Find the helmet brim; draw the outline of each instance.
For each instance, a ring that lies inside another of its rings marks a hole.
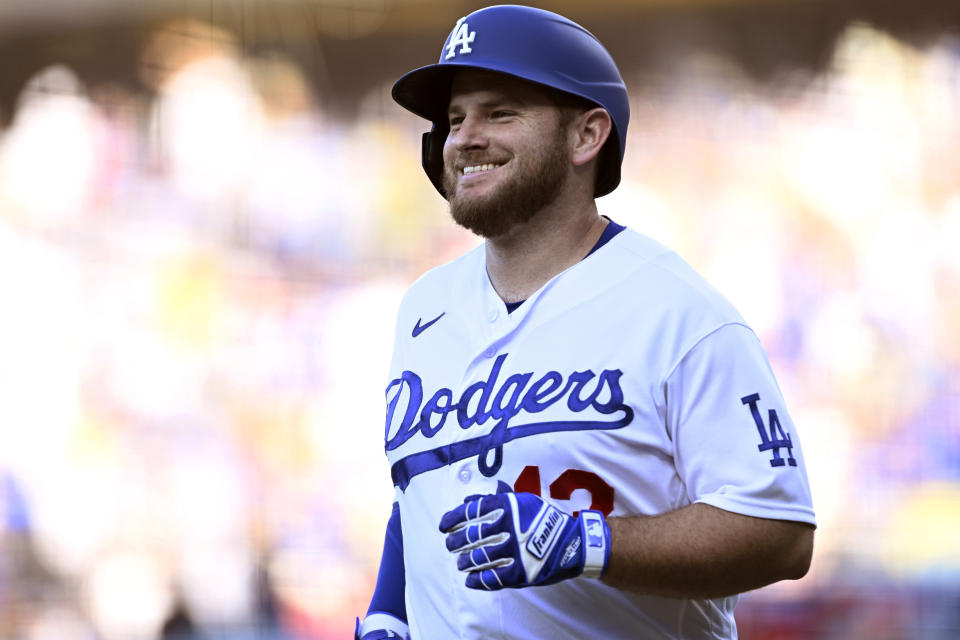
[[[394,100],[400,105],[413,113],[434,123],[446,121],[451,85],[455,71],[467,65],[446,64],[435,64],[416,69],[405,74],[394,83],[391,93]]]

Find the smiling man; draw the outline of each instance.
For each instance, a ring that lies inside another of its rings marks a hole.
[[[629,115],[627,91],[613,59],[591,33],[560,15],[527,7],[504,5],[479,10],[458,21],[445,42],[439,63],[411,71],[394,85],[396,102],[433,123],[423,142],[422,166],[436,189],[448,200],[454,221],[486,239],[479,248],[422,276],[407,292],[398,314],[394,352],[386,395],[385,446],[396,491],[375,592],[357,636],[365,640],[385,638],[736,638],[734,611],[738,593],[806,574],[812,554],[814,514],[797,433],[760,342],[733,307],[671,250],[598,214],[595,200],[618,186]]]

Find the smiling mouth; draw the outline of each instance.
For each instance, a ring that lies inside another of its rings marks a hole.
[[[478,164],[465,166],[460,171],[461,175],[466,176],[480,173],[498,168],[504,164],[502,163],[488,163],[484,164]]]

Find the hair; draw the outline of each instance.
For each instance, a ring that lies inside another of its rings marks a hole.
[[[549,98],[560,111],[560,122],[561,126],[566,127],[583,113],[599,106],[595,103],[585,98],[554,89],[548,88],[548,94]]]

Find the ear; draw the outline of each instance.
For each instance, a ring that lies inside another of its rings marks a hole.
[[[604,109],[598,107],[584,112],[571,123],[571,134],[573,143],[571,157],[574,166],[581,166],[585,165],[597,157],[612,131],[612,121],[608,112]]]

